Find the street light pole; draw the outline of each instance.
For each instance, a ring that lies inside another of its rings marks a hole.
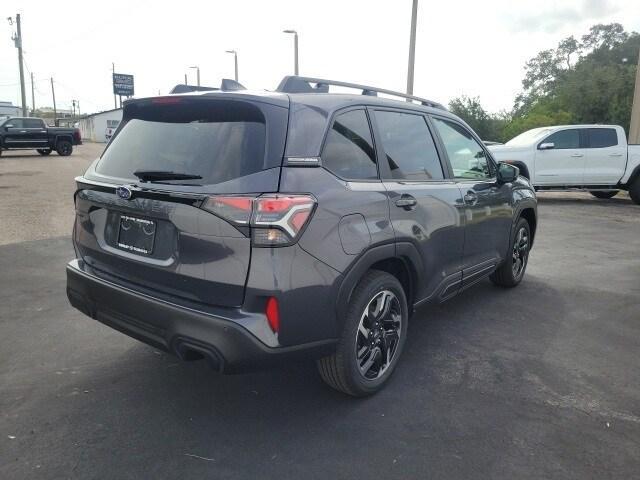
[[[113,86],[115,75],[115,65],[113,61],[112,63],[112,86]],[[115,92],[115,89],[114,91],[114,109],[117,109],[117,100]]]
[[[296,30],[293,30],[289,29],[287,30],[283,30],[283,33],[293,34],[294,36],[294,73],[296,76],[299,75],[299,66],[298,43],[298,34]]]
[[[415,51],[416,36],[417,16],[418,0],[413,0],[412,10],[411,25],[410,37],[409,56],[408,62],[407,85],[406,91],[408,95],[413,95],[414,77]],[[411,101],[408,98],[407,101]]]
[[[197,86],[200,86],[200,71],[199,66],[192,66],[188,68],[195,69],[196,69],[197,73]]]
[[[32,71],[30,74],[31,79],[31,83],[32,103],[32,115],[35,116],[35,111],[36,109],[35,104],[34,85],[34,76]]]
[[[226,53],[232,54],[234,55],[235,73],[235,81],[238,82],[238,62],[237,51],[235,50],[227,50]]]
[[[628,143],[632,144],[636,144],[640,143],[640,53],[639,56],[638,63],[636,67],[636,76],[635,81],[634,96],[632,105],[631,118]]]

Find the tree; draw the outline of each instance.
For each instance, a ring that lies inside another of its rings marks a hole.
[[[506,130],[510,135],[520,129],[545,121],[556,121],[569,118],[575,123],[613,123],[628,128],[632,101],[634,78],[640,41],[640,33],[626,32],[620,23],[593,25],[579,42],[572,36],[563,39],[556,49],[544,50],[526,63],[523,90],[515,99],[512,124]]]
[[[482,106],[478,97],[471,98],[465,95],[453,99],[449,103],[449,110],[461,118],[484,140],[492,140],[503,141],[503,128],[507,121],[504,114],[489,114]]]

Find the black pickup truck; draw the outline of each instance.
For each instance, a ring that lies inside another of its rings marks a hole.
[[[77,128],[48,127],[43,119],[14,117],[0,120],[0,156],[3,150],[36,149],[40,155],[48,155],[54,150],[61,156],[71,155],[74,145],[82,144],[80,133]]]

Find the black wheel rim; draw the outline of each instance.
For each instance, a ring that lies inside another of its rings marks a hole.
[[[512,270],[514,278],[519,279],[523,274],[526,267],[528,257],[529,245],[529,236],[526,228],[522,227],[517,232],[513,247]]]
[[[375,295],[368,303],[361,317],[358,328],[355,345],[355,352],[357,364],[361,375],[368,380],[374,380],[381,377],[395,360],[402,329],[402,312],[398,298],[394,293],[388,290],[383,290]]]
[[[61,152],[63,155],[67,155],[71,153],[71,145],[67,143],[63,143],[61,146]]]

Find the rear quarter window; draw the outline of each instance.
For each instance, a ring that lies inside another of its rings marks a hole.
[[[365,110],[353,110],[336,116],[331,128],[328,133],[327,138],[321,158],[323,166],[338,176],[345,179],[364,180],[377,179],[378,174],[371,132]]]
[[[617,133],[615,129],[607,128],[591,128],[587,129],[589,141],[589,148],[602,148],[614,146],[618,145]]]

